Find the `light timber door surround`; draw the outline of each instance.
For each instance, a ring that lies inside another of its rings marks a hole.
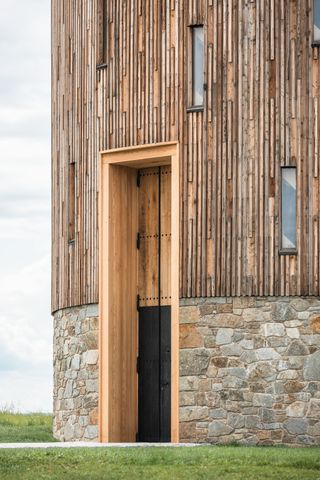
[[[138,314],[136,306],[136,296],[138,281],[138,254],[132,254],[137,234],[138,215],[136,186],[137,170],[142,168],[171,165],[171,336],[171,442],[179,442],[179,223],[179,147],[177,141],[157,144],[123,148],[101,152],[100,159],[99,236],[100,243],[99,254],[99,315],[100,321],[99,340],[99,439],[104,442],[122,442],[135,441],[138,417],[138,386],[136,370],[136,361],[138,346]]]

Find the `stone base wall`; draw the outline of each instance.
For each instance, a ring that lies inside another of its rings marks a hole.
[[[61,441],[70,441],[89,440],[96,441],[98,437],[98,304],[81,307],[71,308],[59,311],[54,316],[54,436]]]
[[[180,312],[180,441],[220,443],[309,445],[320,444],[320,299],[314,297],[302,298],[219,298],[182,301]]]

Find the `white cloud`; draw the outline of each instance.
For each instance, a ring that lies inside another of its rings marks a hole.
[[[9,1],[0,0],[0,232],[0,405],[12,403],[21,410],[52,410],[52,320],[50,314],[50,124],[50,0]]]
[[[52,394],[51,388],[52,368],[52,321],[50,315],[50,257],[47,255],[22,268],[19,265],[5,276],[0,275],[0,289],[2,298],[0,308],[0,404],[10,401],[24,410],[30,409],[25,402],[24,396],[17,396],[18,387],[15,383],[17,379],[24,377],[29,383],[31,388],[43,388],[43,379],[47,378],[49,382],[45,381],[45,385],[50,385],[47,396]],[[10,378],[10,371],[13,376],[11,396],[9,391],[3,386],[3,380]],[[39,379],[42,378],[41,383],[37,385],[33,385]],[[21,379],[17,382],[21,386]],[[43,405],[42,410],[48,407]],[[41,408],[38,404],[37,409]]]
[[[48,376],[35,373],[26,374],[19,371],[14,371],[12,372],[0,372],[1,378],[1,386],[0,409],[13,406],[15,410],[23,412],[52,412],[52,378]]]
[[[24,192],[33,195],[40,192],[50,198],[50,148],[49,137],[45,140],[25,139],[19,137],[2,139],[0,130],[0,188],[1,196],[5,192],[11,195],[13,193],[17,194]]]

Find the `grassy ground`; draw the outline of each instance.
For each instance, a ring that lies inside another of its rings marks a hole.
[[[13,413],[9,411],[0,411],[0,443],[23,442],[50,442],[54,441],[52,434],[52,416],[44,414],[28,414],[26,415],[17,413]]]
[[[251,448],[231,447],[202,447],[190,448],[100,449],[0,450],[0,480],[105,480],[154,480],[259,480],[320,480],[320,448],[291,449],[287,448]],[[54,441],[52,434],[52,419],[50,415],[36,414],[24,415],[7,412],[0,412],[0,442],[47,442]]]
[[[39,450],[0,451],[0,480],[67,480],[106,480],[149,480],[153,479],[166,480],[259,480],[320,480],[320,449],[313,448],[307,449],[226,447],[201,447],[197,448],[179,448],[113,449]]]

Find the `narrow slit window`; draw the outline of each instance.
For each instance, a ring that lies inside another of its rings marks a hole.
[[[105,67],[107,63],[108,39],[108,21],[107,4],[107,0],[99,0],[98,19],[98,52],[97,67]]]
[[[71,163],[69,166],[69,174],[68,185],[69,189],[68,208],[68,241],[72,243],[75,239],[75,192],[75,163]]]
[[[281,192],[282,196],[281,201],[282,241],[282,250],[287,251],[295,251],[297,247],[296,234],[296,228],[297,224],[296,215],[296,167],[282,167],[282,187]]]
[[[193,106],[203,106],[204,92],[204,31],[203,26],[193,26],[192,29],[192,102]]]
[[[314,32],[313,35],[313,42],[317,44],[320,44],[320,0],[314,0],[313,13]]]
[[[107,63],[108,41],[108,22],[107,5],[107,1],[105,0],[103,0],[103,62],[106,63]]]

